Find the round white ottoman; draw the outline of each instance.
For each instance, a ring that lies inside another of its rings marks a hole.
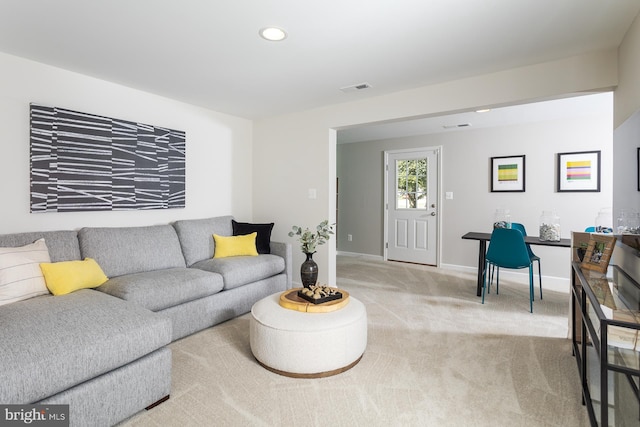
[[[359,362],[367,345],[367,321],[366,310],[363,304],[353,297],[349,297],[349,303],[341,309],[326,313],[307,313],[284,308],[279,305],[279,293],[267,297],[255,303],[251,310],[252,317],[250,323],[250,344],[253,355],[262,366],[278,374],[295,377],[312,378],[331,376],[346,371]]]

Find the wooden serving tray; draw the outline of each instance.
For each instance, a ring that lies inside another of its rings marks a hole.
[[[325,296],[318,299],[315,299],[304,294],[303,290],[299,290],[297,294],[299,297],[315,305],[317,305],[336,300],[342,299],[342,293],[336,290],[334,294]]]
[[[342,293],[342,298],[318,304],[311,303],[298,296],[298,292],[303,288],[295,288],[286,291],[281,294],[279,300],[279,304],[284,308],[301,312],[316,313],[325,313],[338,310],[345,306],[349,303],[349,293],[341,289],[338,291]]]

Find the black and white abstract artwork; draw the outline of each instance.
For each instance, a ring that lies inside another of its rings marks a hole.
[[[78,112],[60,108],[30,104],[30,166],[31,213],[150,209],[185,208],[185,132],[166,128]]]

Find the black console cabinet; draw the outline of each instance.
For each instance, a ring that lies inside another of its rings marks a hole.
[[[581,269],[579,263],[573,261],[571,286],[572,336],[573,351],[580,375],[583,392],[583,402],[587,407],[591,424],[595,426],[640,426],[640,340],[639,336],[640,324],[640,285],[615,265],[610,266],[607,275],[588,270]]]

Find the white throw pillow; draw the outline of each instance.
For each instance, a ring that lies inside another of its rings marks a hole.
[[[49,293],[40,267],[40,263],[45,262],[50,262],[49,252],[44,239],[40,239],[35,242],[26,246],[10,248],[0,248],[0,305],[7,304]]]

